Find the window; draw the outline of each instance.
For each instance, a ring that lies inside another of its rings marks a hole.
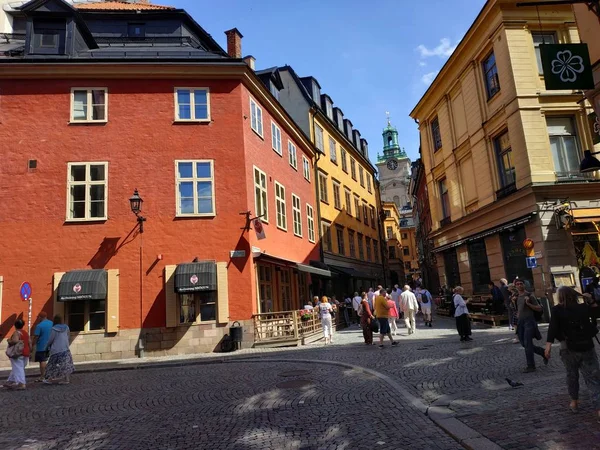
[[[303,174],[305,179],[310,182],[311,177],[310,174],[311,174],[310,167],[310,163],[308,159],[303,155],[302,159],[303,161]]]
[[[348,173],[347,153],[345,149],[341,148],[340,147],[340,151],[342,170],[346,173]]]
[[[351,191],[347,189],[345,189],[345,201],[346,211],[348,215],[352,215],[352,208]]]
[[[355,196],[354,199],[354,203],[356,219],[360,221],[360,202],[359,198]]]
[[[327,117],[331,120],[333,120],[333,113],[332,104],[328,101],[327,100],[325,101],[326,107],[326,111]]]
[[[258,217],[263,221],[269,223],[268,213],[267,180],[266,174],[258,168],[254,167],[254,179],[255,201],[255,212]]]
[[[404,264],[405,269],[406,271],[410,271],[411,269],[411,265],[410,261],[406,261]]]
[[[253,130],[261,137],[263,137],[263,129],[262,110],[254,100],[250,99],[251,126],[252,130]]]
[[[315,145],[318,150],[325,151],[324,147],[323,138],[323,130],[319,125],[315,124]]]
[[[301,205],[300,198],[294,194],[292,194],[293,223],[294,233],[297,236],[302,237],[302,230],[301,209]]]
[[[83,301],[66,302],[65,307],[65,313],[67,320],[67,324],[72,332],[97,331],[105,330],[106,308],[106,300],[87,300]]]
[[[402,233],[401,238],[403,239],[401,240],[406,240],[407,238],[407,233]]]
[[[217,294],[214,290],[210,292],[199,292],[191,294],[178,294],[179,304],[179,324],[185,324],[196,323],[216,320],[216,298]]]
[[[349,248],[349,256],[355,258],[356,256],[355,232],[352,230],[348,230]]]
[[[330,136],[329,141],[330,160],[334,163],[337,164],[337,157],[336,142]]]
[[[320,200],[325,203],[328,203],[328,198],[327,179],[327,175],[321,172],[319,172],[319,188]]]
[[[272,95],[278,100],[279,100],[279,90],[272,81],[269,84],[269,89]]]
[[[379,245],[378,241],[374,240],[373,241],[373,250],[374,260],[375,262],[379,262]]]
[[[372,206],[370,206],[371,223],[371,227],[374,229],[376,228],[375,213],[375,208]]]
[[[103,88],[82,89],[76,88],[72,90],[71,101],[71,122],[107,122],[107,89]]]
[[[540,44],[556,44],[556,37],[555,33],[551,32],[532,32],[532,36],[536,57],[538,72],[541,75],[543,75],[543,68],[540,49]]]
[[[275,182],[276,211],[276,219],[277,227],[284,230],[287,230],[286,201],[285,198],[285,187],[276,181]]]
[[[391,216],[391,211],[389,210],[384,210],[384,213],[386,218],[390,218]]]
[[[358,244],[358,250],[359,258],[360,260],[364,260],[364,254],[363,239],[363,235],[359,233],[357,234]]]
[[[512,160],[512,151],[509,139],[508,132],[504,132],[503,134],[494,139],[494,145],[496,152],[499,174],[500,184],[502,188],[515,184],[515,169]],[[577,161],[577,166],[580,164]]]
[[[392,259],[396,259],[396,250],[394,246],[389,246],[388,249],[389,258]]]
[[[368,226],[369,225],[369,221],[368,217],[369,213],[368,211],[368,207],[366,203],[363,203],[362,208],[363,206],[363,220],[365,224],[366,225]]]
[[[500,87],[499,80],[495,58],[493,51],[483,62],[483,67],[485,79],[485,83],[488,97],[489,100],[496,95],[500,91]]]
[[[129,23],[128,26],[128,37],[141,38],[145,37],[145,23]]]
[[[485,243],[483,239],[477,241],[471,242],[467,245],[472,278],[473,286],[473,292],[481,293],[485,293],[489,292],[488,284],[490,283],[491,279]]]
[[[442,216],[442,220],[450,218],[450,204],[448,190],[446,184],[446,179],[444,178],[438,182],[439,186],[440,195],[441,201]]]
[[[372,188],[371,179],[370,175],[367,175],[366,179],[367,185],[367,189],[369,193],[372,193]]]
[[[387,226],[386,229],[386,233],[387,239],[393,239],[393,228],[391,226]]]
[[[407,247],[403,247],[403,255],[406,256],[410,256],[410,249]]]
[[[282,154],[281,133],[281,131],[279,127],[278,127],[273,121],[271,125],[272,141],[272,146],[273,150],[281,156]]]
[[[68,191],[67,220],[107,220],[107,180],[108,162],[100,163],[68,163]]]
[[[556,174],[558,178],[571,178],[580,176],[579,167],[581,157],[577,140],[576,130],[573,119],[568,117],[556,118],[558,117],[547,117],[546,120],[555,169]]]
[[[357,180],[356,175],[356,161],[353,159],[355,158],[350,157],[351,175],[352,179],[356,181]]]
[[[336,235],[338,247],[338,254],[343,255],[345,255],[344,231],[345,230],[341,227],[336,227]]]
[[[288,141],[288,151],[289,163],[293,168],[297,170],[297,150],[295,145],[290,141]]]
[[[272,312],[273,308],[273,285],[272,266],[266,266],[257,264],[258,271],[259,285],[259,292],[260,312],[264,313],[267,312]]]
[[[175,121],[210,121],[209,110],[209,92],[208,88],[175,88],[176,114]]]
[[[363,188],[365,187],[364,176],[364,170],[362,166],[359,166],[359,176],[360,184]]]
[[[342,209],[341,198],[340,184],[338,182],[334,181],[333,182],[333,187],[334,203],[334,207],[339,210],[341,210]]]
[[[312,206],[311,206],[307,204],[306,206],[307,222],[308,234],[308,238],[309,242],[314,243],[315,241],[315,234],[314,219],[313,210]]]
[[[214,192],[214,181],[213,160],[201,160],[199,161],[176,161],[177,208],[177,216],[191,215],[204,216],[210,216],[215,214]]]
[[[434,152],[436,152],[442,148],[442,142],[439,124],[438,118],[436,117],[431,123],[431,129],[434,147]]]
[[[372,260],[372,256],[371,239],[368,237],[365,238],[366,253],[367,261],[371,261]]]
[[[33,24],[33,36],[31,44],[31,53],[36,54],[65,54],[66,46],[66,31],[67,27],[64,19],[60,20],[44,20],[34,19]]]
[[[512,280],[518,277],[524,281],[526,285],[533,287],[533,277],[532,270],[526,266],[526,252],[522,245],[523,241],[527,238],[524,226],[521,225],[502,232],[500,234],[500,238],[502,253],[504,257],[504,266],[507,279]]]
[[[446,284],[448,288],[452,289],[457,286],[461,285],[460,273],[456,249],[457,248],[453,248],[448,250],[443,253],[444,257],[444,263],[446,279]]]
[[[323,250],[328,252],[332,252],[332,243],[331,228],[331,224],[323,221],[322,224],[323,247]]]
[[[292,305],[291,282],[291,272],[289,268],[281,268],[281,270],[277,272],[279,275],[279,281],[281,301],[281,311],[290,311],[293,309]]]

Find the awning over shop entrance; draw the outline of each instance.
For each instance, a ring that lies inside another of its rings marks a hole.
[[[332,273],[328,270],[328,266],[318,261],[310,261],[310,265],[304,264],[262,252],[260,255],[254,257],[255,260],[260,260],[290,268],[299,270],[299,271],[330,278]]]
[[[107,296],[107,272],[103,269],[93,269],[89,270],[78,270],[70,271],[64,274],[58,286],[57,299],[59,301],[98,300],[106,300]]]
[[[371,275],[367,273],[359,271],[355,269],[332,265],[328,265],[332,272],[342,275],[348,276],[352,278],[373,280],[376,278]]]
[[[299,271],[305,272],[329,278],[331,277],[331,272],[328,270],[323,269],[299,263],[297,263],[297,267]]]
[[[187,293],[217,291],[217,269],[216,262],[212,261],[200,261],[202,262],[186,263],[177,265],[175,272],[175,280],[174,287],[176,293]]]

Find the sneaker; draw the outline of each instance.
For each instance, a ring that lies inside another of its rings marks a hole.
[[[384,348],[384,345],[379,345],[379,348],[382,349]]]
[[[471,337],[467,336],[466,338],[465,336],[465,341],[473,341],[473,339]]]
[[[391,345],[394,346],[398,345],[398,341],[393,341]]]
[[[522,372],[523,373],[531,373],[536,371],[536,367],[529,366],[525,368]]]

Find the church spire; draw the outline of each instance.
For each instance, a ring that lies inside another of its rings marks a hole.
[[[407,158],[406,154],[402,148],[401,150],[398,140],[398,131],[391,123],[390,117],[390,113],[386,111],[387,125],[384,129],[382,133],[383,141],[383,148],[384,152],[382,160],[386,160],[390,158]]]

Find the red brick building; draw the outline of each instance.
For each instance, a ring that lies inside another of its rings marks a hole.
[[[245,340],[252,342],[252,315],[261,311],[300,308],[310,296],[311,260],[319,260],[318,238],[315,234],[315,197],[312,168],[314,159],[313,146],[276,101],[277,73],[261,80],[241,58],[241,35],[235,29],[228,32],[228,54],[182,10],[118,2],[87,4],[81,10],[60,0],[35,0],[12,12],[14,32],[6,45],[0,47],[0,205],[0,268],[1,332],[4,338],[19,315],[27,319],[27,304],[19,299],[19,287],[24,280],[33,286],[33,321],[38,311],[62,314],[76,336],[71,347],[76,360],[112,359],[135,356],[141,337],[146,355],[174,354],[213,351],[234,320],[245,326]],[[247,226],[246,214],[263,216],[266,238],[261,240]],[[143,234],[128,201],[136,188],[142,198]],[[310,171],[303,170],[303,160],[308,160]]]

